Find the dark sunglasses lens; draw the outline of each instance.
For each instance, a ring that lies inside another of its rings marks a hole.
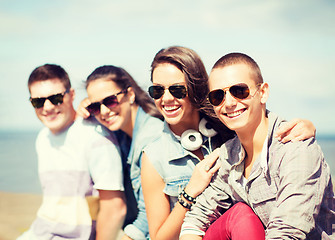
[[[90,104],[90,105],[86,107],[87,111],[92,115],[96,115],[100,113],[100,105],[102,104],[98,103],[94,103]]]
[[[59,105],[63,103],[63,101],[64,95],[62,94],[55,94],[57,95],[53,95],[49,97],[48,98],[53,105]]]
[[[109,97],[108,97],[103,100],[103,104],[107,107],[109,108],[114,107],[118,105],[118,101],[116,96],[114,95]]]
[[[214,106],[217,106],[221,104],[224,98],[225,93],[222,89],[219,89],[211,91],[208,95],[209,102]]]
[[[158,99],[162,97],[164,93],[164,88],[161,86],[150,86],[148,90],[150,96],[155,99]]]
[[[47,99],[54,105],[59,105],[63,103],[63,99],[66,92],[63,95],[62,93],[58,94],[52,95],[46,98],[31,98],[31,100],[30,100],[34,108],[39,108],[43,107],[46,100]]]
[[[46,99],[47,98],[33,98],[32,97],[31,102],[34,108],[39,108],[43,107],[44,103]]]
[[[239,99],[244,99],[248,97],[250,93],[249,89],[247,85],[234,85],[236,86],[231,86],[229,90],[230,93],[235,97]]]
[[[169,89],[170,93],[175,97],[179,99],[185,98],[187,93],[186,88],[185,86],[180,86],[174,85],[176,86],[170,86]]]

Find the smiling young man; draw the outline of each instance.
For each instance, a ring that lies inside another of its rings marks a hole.
[[[115,239],[123,223],[126,211],[121,160],[118,144],[114,137],[98,124],[76,118],[76,113],[73,107],[73,102],[75,94],[71,86],[68,75],[62,67],[52,64],[46,64],[35,69],[31,74],[28,81],[31,102],[39,119],[45,126],[40,132],[37,138],[36,145],[38,157],[38,170],[43,192],[43,201],[36,218],[28,231],[17,239],[23,240],[44,239]]]
[[[242,232],[254,227],[237,225],[243,225],[243,221],[239,221],[238,213],[230,214],[229,212],[243,203],[249,206],[261,221],[265,228],[265,239],[334,239],[335,235],[335,230],[332,226],[335,222],[335,201],[329,167],[325,161],[321,150],[314,138],[302,141],[283,144],[275,138],[274,133],[279,126],[285,122],[281,118],[266,110],[266,102],[268,98],[269,90],[268,84],[263,82],[260,70],[256,62],[247,55],[239,53],[232,53],[224,56],[216,62],[210,74],[209,81],[209,99],[214,108],[216,114],[225,125],[236,132],[237,136],[224,144],[221,148],[220,160],[223,164],[209,186],[197,199],[196,203],[185,218],[181,233],[181,240],[194,239],[251,239],[251,236],[237,237],[234,232],[235,226],[240,227]],[[264,239],[261,235],[258,239]]]

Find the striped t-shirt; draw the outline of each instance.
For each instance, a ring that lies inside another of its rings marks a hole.
[[[53,134],[46,128],[42,129],[37,138],[36,145],[38,157],[38,170],[43,193],[43,201],[36,218],[28,232],[21,236],[19,240],[32,239],[89,239],[95,235],[95,225],[93,208],[89,209],[89,203],[99,201],[92,201],[92,198],[98,197],[98,190],[117,190],[124,191],[123,181],[122,166],[118,144],[114,136],[99,125],[91,123],[85,120],[79,119],[65,131],[57,135]]]

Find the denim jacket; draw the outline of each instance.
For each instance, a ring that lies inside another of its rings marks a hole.
[[[123,132],[118,130],[116,135],[117,135],[122,153],[125,174],[127,179],[125,184],[127,201],[127,206],[130,212],[126,218],[127,224],[124,229],[125,234],[126,234],[133,239],[138,240],[149,238],[149,233],[142,190],[140,173],[142,152],[146,145],[157,138],[158,138],[162,131],[163,127],[163,123],[160,119],[153,117],[145,112],[141,107],[139,107],[137,113],[135,124],[132,135],[132,139]],[[130,179],[133,192],[129,192],[129,176]],[[137,206],[137,217],[133,216]]]
[[[178,195],[188,183],[192,175],[194,167],[200,160],[195,154],[183,148],[178,137],[172,133],[167,123],[164,121],[164,128],[159,138],[147,145],[144,151],[155,168],[165,183],[164,192],[170,199],[170,209],[172,210],[177,200]],[[217,146],[218,135],[210,139],[202,135],[203,139],[203,144],[201,148],[203,154],[206,156]]]

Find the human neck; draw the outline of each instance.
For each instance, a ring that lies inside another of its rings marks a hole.
[[[245,167],[244,175],[247,179],[251,171],[253,165],[255,161],[258,157],[262,151],[265,139],[266,139],[268,130],[268,118],[267,118],[264,113],[263,116],[259,124],[253,128],[249,128],[245,131],[236,131],[236,133],[242,145],[246,152],[246,156],[244,160],[244,169]]]
[[[178,136],[181,136],[183,132],[189,129],[193,129],[198,131],[199,128],[200,116],[198,111],[194,110],[191,117],[190,117],[186,120],[180,120],[177,124],[173,124],[175,125],[169,124],[169,126],[171,131]]]
[[[124,132],[131,138],[132,138],[134,128],[136,120],[136,118],[138,110],[138,105],[134,103],[131,107],[131,112],[130,121],[127,122],[126,126],[121,129]]]

